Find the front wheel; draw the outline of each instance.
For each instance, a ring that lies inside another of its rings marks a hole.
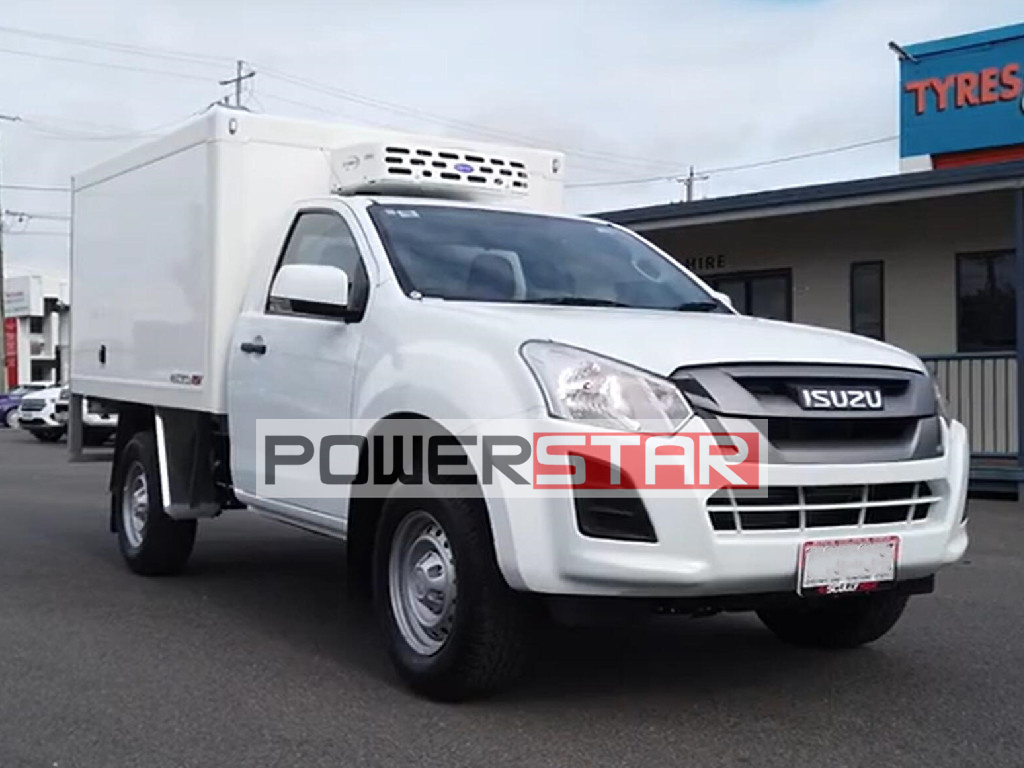
[[[59,441],[64,434],[64,430],[60,428],[50,428],[48,429],[40,429],[32,430],[33,436],[38,440],[45,443],[53,443]]]
[[[12,429],[16,428],[18,424],[18,408],[9,408],[4,415],[3,422],[6,427]]]
[[[118,461],[117,481],[112,501],[120,551],[130,570],[142,575],[169,575],[178,573],[184,569],[193,549],[197,528],[195,520],[174,520],[164,512],[160,489],[155,438],[151,432],[139,432],[125,446]]]
[[[374,570],[374,602],[385,643],[401,676],[412,688],[434,699],[452,701],[489,694],[511,683],[523,670],[528,648],[526,637],[530,622],[526,597],[509,589],[498,569],[486,509],[481,501],[474,499],[424,497],[404,499],[396,486],[397,494],[385,502],[375,545]]]
[[[884,593],[844,596],[821,602],[775,608],[758,611],[759,619],[781,640],[797,646],[825,648],[851,648],[875,641],[892,629],[901,616],[908,600],[907,595]]]

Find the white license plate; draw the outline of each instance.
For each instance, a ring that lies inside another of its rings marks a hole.
[[[897,536],[872,537],[805,542],[801,547],[797,589],[798,593],[813,592],[825,594],[872,590],[882,584],[895,581],[900,541]]]

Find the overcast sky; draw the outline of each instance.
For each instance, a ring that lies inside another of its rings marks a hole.
[[[177,0],[4,0],[0,23],[0,113],[23,117],[23,123],[0,122],[3,183],[65,186],[70,174],[139,141],[138,134],[172,125],[224,95],[216,80],[233,75],[233,59],[243,58],[259,71],[245,102],[256,111],[369,123],[510,143],[504,136],[524,136],[568,152],[571,183],[671,176],[688,168],[715,169],[894,136],[897,131],[897,65],[886,41],[913,42],[1024,21],[1022,0],[544,0],[329,0]],[[714,173],[696,188],[700,197],[897,172],[897,144],[890,141],[843,153],[744,171]],[[66,223],[41,217],[20,222],[8,217],[5,247],[11,271],[61,273],[67,257]],[[588,212],[678,200],[680,185],[667,181],[571,190],[571,208]],[[3,190],[2,208],[36,214],[66,214],[66,194]],[[192,54],[196,57],[156,58],[15,33],[11,29]],[[335,93],[301,87],[281,74],[319,83]]]

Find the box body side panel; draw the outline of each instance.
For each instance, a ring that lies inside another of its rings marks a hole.
[[[209,323],[209,294],[212,274],[209,157],[213,144],[203,141],[75,191],[73,232],[74,254],[72,269],[72,386],[78,393],[187,408],[207,409],[209,390],[205,381]]]

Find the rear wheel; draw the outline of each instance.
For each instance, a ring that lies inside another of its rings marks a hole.
[[[185,566],[193,549],[197,528],[195,520],[176,521],[164,512],[160,489],[155,441],[152,432],[139,432],[123,448],[118,464],[117,481],[112,501],[120,551],[130,569],[141,575],[167,575],[179,573]]]
[[[757,613],[764,624],[780,639],[797,646],[827,648],[851,648],[875,641],[892,629],[901,616],[908,600],[907,595],[881,593],[838,597],[831,600],[762,610]]]
[[[375,608],[387,648],[401,676],[414,689],[437,700],[459,700],[492,693],[513,681],[523,670],[528,648],[526,637],[530,622],[527,599],[509,588],[498,570],[486,510],[481,500],[432,497],[411,499],[398,496],[386,501],[375,545],[374,572]]]

